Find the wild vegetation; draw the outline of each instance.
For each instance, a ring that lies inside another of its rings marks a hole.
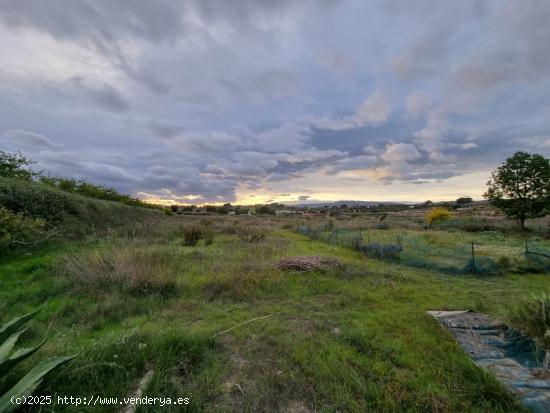
[[[490,204],[464,201],[437,214],[433,203],[412,207],[383,206],[362,210],[351,207],[304,209],[277,215],[267,213],[237,214],[231,205],[223,212],[170,213],[88,197],[24,179],[4,178],[0,183],[0,219],[13,229],[2,232],[2,240],[29,241],[50,231],[60,231],[45,243],[6,246],[0,259],[0,313],[2,322],[45,305],[32,324],[17,336],[24,347],[33,348],[42,336],[49,340],[37,352],[22,360],[0,379],[0,394],[4,394],[44,358],[78,355],[49,373],[34,394],[115,397],[129,397],[140,387],[145,397],[189,397],[190,403],[184,406],[140,406],[137,411],[274,412],[307,412],[312,411],[381,412],[524,412],[510,391],[476,365],[426,311],[434,309],[469,309],[491,314],[506,314],[510,324],[547,349],[547,296],[550,292],[548,217],[527,218],[524,231]],[[81,411],[81,406],[25,406],[28,411]],[[120,404],[95,406],[94,411],[120,411]]]

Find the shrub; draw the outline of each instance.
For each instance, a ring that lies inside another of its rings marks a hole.
[[[518,260],[517,271],[521,273],[529,273],[546,272],[550,271],[550,260],[542,256],[536,256],[538,255],[528,253],[524,255],[523,259]]]
[[[175,248],[136,248],[136,246],[129,246],[124,248],[105,250],[92,250],[66,256],[62,259],[61,270],[75,282],[77,288],[92,288],[99,291],[111,290],[115,288],[137,294],[155,294],[170,295],[177,291],[176,277],[178,272],[178,263],[182,261],[182,256]]]
[[[185,227],[184,228],[183,230],[184,234],[184,245],[189,246],[196,246],[199,240],[203,238],[203,228],[197,225],[190,225]]]
[[[75,199],[66,194],[61,191],[36,183],[13,180],[2,180],[0,183],[0,205],[14,212],[24,214],[36,218],[40,218],[46,221],[51,225],[56,225],[70,217],[74,217],[78,216],[78,204]]]
[[[207,227],[212,225],[213,223],[214,222],[210,219],[206,218],[202,218],[200,221],[200,224]]]
[[[485,256],[476,256],[474,260],[470,259],[464,268],[465,272],[480,274],[491,275],[500,275],[502,267],[493,258]]]
[[[544,367],[548,370],[550,362],[550,296],[543,294],[538,296],[523,297],[518,304],[509,311],[508,318],[509,323],[515,328],[524,334],[532,338],[540,349],[546,352]]]
[[[207,230],[203,230],[203,237],[205,246],[208,246],[212,244],[214,240],[215,236],[215,232],[214,231],[210,229],[205,229]]]
[[[9,249],[15,246],[32,242],[33,239],[43,234],[43,230],[45,226],[45,220],[38,218],[31,218],[19,213],[20,214],[14,213],[7,209],[0,206],[0,251]]]
[[[390,258],[399,258],[399,254],[403,251],[403,246],[400,244],[382,244],[376,242],[370,243],[360,246],[360,250],[362,251],[369,257],[381,259]]]
[[[442,222],[447,220],[451,218],[452,216],[451,212],[444,208],[438,207],[436,207],[431,210],[426,216],[426,220],[430,228],[434,223]]]
[[[503,229],[495,225],[485,218],[469,217],[466,218],[452,219],[442,225],[446,228],[456,228],[456,229],[468,232],[477,232],[494,231],[499,229]]]
[[[258,227],[252,226],[247,226],[245,227],[241,227],[237,230],[237,234],[241,240],[249,243],[262,242],[266,237],[265,231]]]
[[[13,367],[33,354],[45,343],[43,342],[33,347],[21,349],[14,351],[13,350],[20,336],[26,329],[25,324],[37,314],[40,309],[20,317],[15,318],[0,327],[0,376],[4,377]],[[3,395],[0,395],[0,412],[7,412],[15,410],[17,406],[12,403],[11,399],[15,397],[22,397],[31,395],[34,390],[38,387],[46,374],[60,365],[74,358],[75,356],[69,357],[56,357],[47,359],[40,362]]]

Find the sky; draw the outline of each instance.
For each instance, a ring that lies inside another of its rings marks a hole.
[[[37,162],[35,168],[55,175],[86,179],[153,202],[185,204],[356,200],[397,201],[453,200],[463,195],[481,199],[491,171],[518,150],[550,156],[550,0],[474,0],[452,1],[422,0],[231,0],[156,0],[0,0],[0,151],[19,152]]]

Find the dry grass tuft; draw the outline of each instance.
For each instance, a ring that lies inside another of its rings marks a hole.
[[[138,249],[129,247],[116,249],[87,251],[69,255],[64,258],[61,263],[61,271],[73,279],[78,288],[105,290],[120,289],[139,294],[154,294],[169,295],[175,293],[178,288],[176,277],[178,270],[177,263],[181,261],[180,254],[173,248]]]
[[[277,268],[285,270],[294,270],[303,272],[316,271],[326,271],[332,268],[340,267],[340,262],[335,258],[323,256],[302,256],[300,257],[291,257],[280,260],[277,264]]]

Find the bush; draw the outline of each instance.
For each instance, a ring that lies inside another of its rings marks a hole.
[[[20,213],[14,213],[7,209],[0,206],[0,251],[6,250],[18,245],[30,243],[38,237],[42,235],[45,225],[45,220],[38,218],[30,218]]]
[[[264,241],[266,237],[265,231],[258,227],[252,226],[242,227],[238,228],[237,233],[238,237],[242,240],[248,243],[252,243]]]
[[[78,216],[78,205],[73,198],[59,190],[53,189],[40,184],[15,180],[2,180],[0,183],[0,205],[16,213],[21,213],[34,218],[41,218],[51,225],[56,225],[70,217],[74,217]]]
[[[446,209],[440,207],[436,207],[431,210],[426,216],[426,220],[430,228],[434,223],[436,223],[446,221],[452,217],[452,213]]]
[[[171,295],[177,291],[176,277],[178,273],[178,265],[182,260],[183,256],[176,249],[170,248],[136,248],[136,246],[129,246],[124,248],[112,249],[103,251],[93,250],[66,256],[61,260],[61,271],[71,277],[77,288],[94,289],[98,291],[110,291],[114,288],[139,294],[152,294]]]
[[[203,228],[197,225],[190,225],[185,227],[184,228],[183,230],[184,234],[184,245],[189,246],[196,246],[199,240],[203,238]]]
[[[360,250],[365,253],[368,257],[381,259],[392,258],[399,258],[400,253],[403,251],[403,246],[399,244],[382,244],[375,242],[359,246]]]
[[[497,275],[501,274],[502,265],[501,265],[491,257],[483,256],[476,256],[474,262],[470,259],[464,268],[465,272],[480,274],[491,275]]]
[[[446,222],[442,225],[446,228],[456,228],[456,229],[468,232],[476,232],[495,231],[503,228],[498,227],[485,218],[467,217],[468,218],[453,219]]]
[[[215,233],[214,231],[210,229],[205,229],[207,230],[203,230],[203,237],[205,246],[210,246],[213,242],[215,237]]]
[[[533,254],[527,253],[523,259],[519,260],[517,267],[517,271],[521,273],[531,273],[546,272],[550,271],[550,260],[547,258]]]

